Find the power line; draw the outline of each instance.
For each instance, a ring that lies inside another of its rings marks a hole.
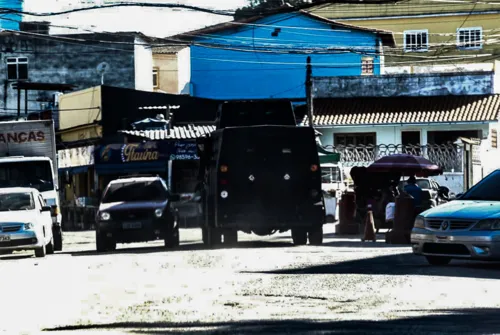
[[[12,8],[0,7],[0,13],[3,14],[10,14],[8,13],[26,15],[40,17],[54,16],[78,12],[119,7],[143,7],[162,8],[183,9],[197,11],[212,14],[226,16],[234,16],[234,11],[222,10],[216,10],[197,6],[174,3],[115,3],[113,4],[101,5],[77,8],[56,12],[39,13],[13,9]]]

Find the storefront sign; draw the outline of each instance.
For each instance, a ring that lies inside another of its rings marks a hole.
[[[149,141],[151,142],[122,144],[115,144],[99,146],[94,155],[96,164],[110,164],[150,162],[165,162],[165,164],[170,160],[198,160],[196,143],[189,141]]]
[[[4,143],[8,144],[15,143],[40,142],[44,142],[46,137],[44,131],[24,131],[26,132],[20,131],[22,132],[10,132],[0,133],[0,143]]]
[[[150,162],[167,161],[170,149],[167,143],[161,142],[155,142],[151,142],[122,144],[114,144],[102,146],[101,145],[95,154],[95,158],[96,164],[113,164],[122,163],[145,162]]]
[[[62,150],[58,150],[58,168],[69,168],[74,167],[94,165],[94,146],[88,146],[84,147],[74,148]]]
[[[175,141],[173,144],[172,152],[170,156],[170,160],[198,160],[199,158],[197,154],[197,147],[195,142],[194,142]]]

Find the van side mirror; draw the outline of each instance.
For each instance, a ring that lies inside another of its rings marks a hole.
[[[41,208],[41,212],[49,212],[53,209],[49,206],[44,206]]]

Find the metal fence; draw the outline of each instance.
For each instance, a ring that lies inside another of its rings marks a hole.
[[[63,206],[61,209],[63,228],[64,231],[72,231],[91,230],[95,230],[95,216],[97,211],[97,207],[91,206],[82,207],[76,206]]]
[[[463,168],[463,150],[460,146],[455,144],[439,145],[435,145],[429,144],[424,146],[410,145],[381,144],[379,145],[369,145],[325,146],[325,149],[336,153],[340,153],[341,157],[341,162],[345,167],[360,166],[366,166],[385,156],[396,154],[410,154],[425,157],[442,168],[446,172],[462,172]]]

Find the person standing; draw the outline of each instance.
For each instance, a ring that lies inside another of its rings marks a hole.
[[[422,203],[422,189],[417,185],[415,176],[412,176],[408,178],[407,183],[404,188],[404,191],[413,197],[414,205],[416,209],[421,207]]]

